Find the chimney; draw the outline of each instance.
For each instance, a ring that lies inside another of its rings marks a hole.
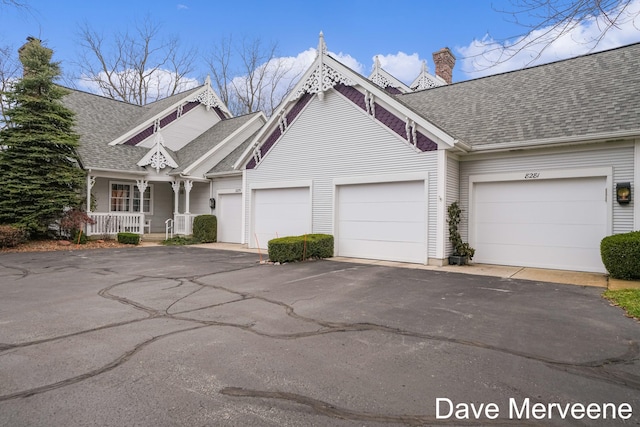
[[[440,77],[445,80],[448,84],[452,84],[452,74],[456,59],[455,58],[448,47],[444,47],[437,52],[433,53],[433,60],[435,64],[435,70],[436,76]]]

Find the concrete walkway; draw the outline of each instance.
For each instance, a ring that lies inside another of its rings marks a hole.
[[[633,288],[635,284],[640,288],[640,282],[609,280],[607,275],[600,273],[592,273],[524,267],[481,264],[474,263],[470,265],[460,266],[449,265],[441,267],[409,263],[341,257],[332,257],[333,261],[416,269],[439,271],[506,278],[529,280],[543,282],[588,286],[617,289],[624,288]],[[252,249],[243,244],[225,243],[210,243],[208,244],[193,245],[194,247],[255,253],[260,254],[266,260],[268,256],[265,250]],[[157,242],[145,242],[142,246],[155,246]]]

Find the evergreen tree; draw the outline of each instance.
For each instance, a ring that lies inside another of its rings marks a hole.
[[[27,43],[19,50],[24,75],[6,95],[10,103],[8,114],[10,126],[0,132],[0,224],[12,224],[36,234],[45,232],[51,223],[61,218],[66,208],[79,206],[84,173],[80,168],[76,150],[79,138],[72,130],[74,113],[62,105],[61,100],[69,91],[53,83],[61,74],[59,64],[51,61],[53,51],[41,45],[40,39],[29,38]]]

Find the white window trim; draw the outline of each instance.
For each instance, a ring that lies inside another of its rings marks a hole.
[[[150,212],[134,212],[133,209],[134,198],[135,191],[137,187],[135,182],[127,181],[109,181],[108,192],[108,200],[109,212],[113,212],[116,213],[120,212],[125,213],[143,213],[146,215],[153,215],[154,197],[153,184],[148,184],[148,188],[150,193],[149,202]],[[130,192],[131,196],[130,198],[128,210],[124,211],[113,211],[111,207],[112,207],[112,186],[115,185],[126,185],[130,187]],[[141,208],[143,208],[144,202]]]

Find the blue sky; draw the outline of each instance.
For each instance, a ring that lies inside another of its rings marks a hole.
[[[0,5],[0,47],[9,46],[16,49],[31,35],[42,39],[54,52],[54,59],[62,63],[63,71],[71,71],[73,60],[78,57],[77,34],[79,25],[86,22],[94,29],[107,35],[125,30],[147,15],[161,26],[164,35],[179,35],[182,45],[197,47],[203,55],[224,36],[258,38],[279,43],[279,55],[307,62],[312,55],[300,55],[317,46],[319,32],[323,31],[329,51],[344,59],[346,64],[367,75],[371,70],[374,56],[379,55],[383,68],[406,82],[418,75],[421,60],[426,60],[429,71],[434,72],[431,54],[447,45],[458,59],[454,71],[454,82],[522,67],[531,61],[532,53],[501,65],[474,73],[478,65],[464,58],[480,52],[473,41],[498,41],[523,33],[527,29],[509,22],[509,16],[496,10],[511,8],[510,0],[471,0],[467,1],[395,0],[391,1],[329,0],[317,2],[273,0],[269,1],[147,0],[117,0],[103,1],[81,0],[25,0],[30,6],[29,12]],[[590,32],[589,28],[580,28],[579,32],[559,42],[538,61],[547,62],[587,53],[591,47],[579,43],[578,34]],[[615,30],[601,43],[600,50],[640,41],[640,22],[632,23]],[[202,81],[208,72],[203,60],[192,77]],[[640,10],[640,0],[634,0],[633,7]],[[493,46],[502,49],[503,45],[497,42]]]

